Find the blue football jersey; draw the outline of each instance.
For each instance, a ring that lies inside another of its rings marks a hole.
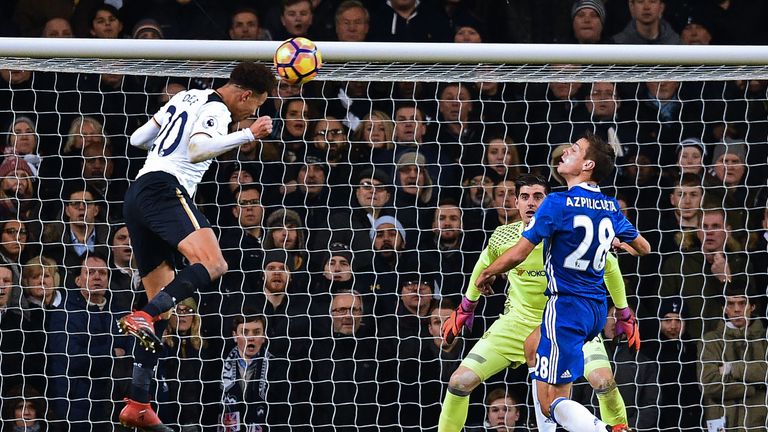
[[[524,231],[523,236],[534,244],[544,241],[544,259],[545,269],[548,280],[547,295],[575,295],[605,301],[606,293],[603,287],[603,277],[607,254],[611,249],[614,236],[627,243],[633,240],[639,235],[636,229],[623,215],[615,198],[604,196],[598,188],[582,183],[564,192],[552,193],[547,196]]]

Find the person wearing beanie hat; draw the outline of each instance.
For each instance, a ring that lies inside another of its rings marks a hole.
[[[571,9],[572,28],[574,37],[578,43],[585,44],[593,44],[603,41],[603,33],[606,16],[605,8],[601,0],[577,0],[573,5]]]
[[[390,230],[394,228],[399,235],[400,239],[403,243],[407,240],[406,236],[406,232],[403,226],[399,220],[392,216],[383,216],[376,219],[370,231],[370,235],[371,241],[374,241],[380,229],[383,230],[390,229]],[[398,242],[394,242],[392,246],[397,246]]]
[[[746,165],[747,145],[742,141],[733,141],[727,138],[725,142],[717,144],[713,152],[712,164],[713,164],[712,172],[722,185],[726,187],[732,187],[740,185],[744,179],[746,172]]]
[[[680,35],[682,44],[689,45],[710,45],[713,37],[711,32],[714,27],[712,22],[700,15],[693,15],[688,17]]]
[[[674,430],[699,429],[701,414],[701,395],[696,367],[698,353],[696,342],[690,339],[686,331],[685,308],[683,299],[679,297],[668,297],[663,299],[658,309],[658,338],[650,338],[642,343],[651,359],[659,362],[659,368],[657,381],[660,387],[659,398],[659,418],[657,427],[661,430],[669,429]]]
[[[34,217],[32,214],[33,209],[38,205],[37,201],[32,199],[35,194],[33,185],[35,171],[32,168],[25,160],[20,157],[8,154],[0,165],[0,215],[3,219],[23,217],[22,218]]]
[[[426,160],[424,156],[414,151],[401,154],[397,161],[395,201],[395,207],[404,210],[415,207],[417,212],[420,207],[426,206],[430,208],[434,207],[434,203],[432,203],[433,189],[432,187],[433,183],[426,164]],[[415,224],[419,219],[415,213],[408,216],[400,216],[405,221],[411,221]],[[418,215],[428,217],[430,215]]]
[[[485,31],[482,22],[470,13],[465,13],[455,18],[453,27],[454,31],[454,43],[481,43],[486,39],[484,35]]]
[[[150,18],[146,18],[137,22],[133,29],[131,34],[134,39],[164,39],[164,34],[160,23],[154,19]]]
[[[704,166],[703,161],[706,154],[706,148],[704,144],[699,138],[691,137],[681,141],[677,149],[677,164],[680,171],[679,174],[691,173],[700,176],[704,173]]]

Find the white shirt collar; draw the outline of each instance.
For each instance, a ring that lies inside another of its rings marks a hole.
[[[600,192],[600,188],[597,186],[593,186],[586,182],[583,182],[578,184],[575,186],[581,187],[587,190],[594,192]]]

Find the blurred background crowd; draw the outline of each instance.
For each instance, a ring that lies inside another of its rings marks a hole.
[[[514,180],[520,173],[533,172],[545,177],[556,192],[564,187],[554,170],[563,147],[590,131],[610,141],[617,155],[617,169],[601,187],[618,198],[624,212],[651,242],[654,253],[642,259],[619,256],[631,304],[640,318],[644,349],[636,355],[623,344],[606,344],[634,427],[639,430],[702,430],[722,420],[727,430],[766,430],[766,383],[768,379],[765,298],[768,285],[768,81],[548,83],[312,82],[303,86],[281,85],[257,114],[274,117],[273,136],[218,158],[194,198],[215,227],[230,271],[206,291],[177,305],[164,344],[155,393],[161,418],[178,430],[223,430],[215,425],[232,420],[246,428],[269,423],[273,430],[435,430],[445,383],[473,343],[504,308],[506,282],[498,280],[494,295],[485,299],[471,335],[449,346],[441,345],[439,327],[460,299],[478,255],[495,227],[519,220]],[[142,152],[128,145],[128,136],[176,93],[189,88],[216,88],[224,81],[198,78],[2,70],[0,74],[0,120],[3,154],[0,167],[0,357],[3,430],[120,430],[114,419],[129,385],[133,340],[117,333],[115,319],[145,302],[122,216],[122,196],[144,161]],[[201,0],[16,0],[1,3],[3,36],[268,40],[307,35],[314,40],[368,41],[704,44],[765,44],[768,3],[752,1],[595,0],[431,1],[422,0],[356,1],[309,0],[220,2]],[[481,430],[515,430],[528,422],[526,370],[502,372],[474,395],[469,422]],[[575,397],[588,404],[594,397],[589,386],[576,386]],[[614,325],[610,318],[603,333],[610,340]]]

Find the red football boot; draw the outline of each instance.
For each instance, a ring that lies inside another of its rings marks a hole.
[[[140,343],[146,350],[150,350],[154,352],[163,344],[160,338],[155,334],[154,325],[154,320],[150,315],[143,311],[135,311],[123,317],[118,322],[118,327],[123,333],[130,334],[136,337]]]
[[[149,403],[141,403],[127,398],[125,400],[126,404],[119,414],[119,421],[123,426],[137,428],[146,432],[173,432],[173,430],[163,424],[152,408]]]

